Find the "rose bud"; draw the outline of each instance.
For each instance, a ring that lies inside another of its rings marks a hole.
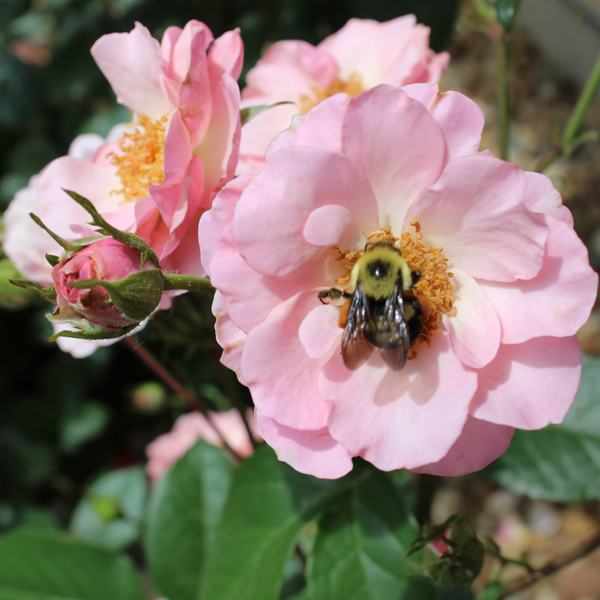
[[[423,566],[431,578],[436,584],[446,587],[457,587],[470,585],[479,574],[482,568],[485,553],[485,549],[472,527],[468,528],[461,524],[459,519],[453,526],[429,541],[425,547],[423,558]]]
[[[149,260],[142,261],[142,253],[137,249],[111,238],[103,238],[73,252],[67,252],[55,266],[52,272],[57,298],[57,310],[48,318],[54,323],[70,323],[86,331],[97,332],[115,332],[135,325],[151,315],[160,301],[164,287],[164,278],[160,270]]]

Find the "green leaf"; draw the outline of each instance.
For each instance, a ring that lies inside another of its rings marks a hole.
[[[99,547],[68,538],[60,534],[45,530],[21,529],[0,538],[0,600],[143,600],[145,596],[138,577],[128,558]]]
[[[216,535],[214,545],[209,554],[199,598],[215,600],[277,600],[284,576],[284,568],[300,530],[333,495],[351,485],[356,478],[354,474],[338,481],[326,481],[299,474],[283,463],[278,462],[274,452],[266,445],[257,450],[253,456],[246,460],[235,474],[229,496]]]
[[[161,592],[171,600],[197,600],[207,550],[213,538],[229,490],[231,479],[231,464],[223,452],[201,440],[194,446],[155,484],[151,497],[148,514],[148,528],[145,543],[146,554],[153,579]]]
[[[124,548],[138,539],[143,522],[146,505],[147,481],[143,468],[133,467],[109,472],[96,480],[89,488],[86,494],[74,511],[71,521],[70,527],[77,537],[113,549]]]
[[[327,509],[320,522],[318,534],[310,561],[308,576],[308,597],[312,600],[330,600],[334,598],[349,600],[425,600],[435,598],[435,587],[429,582],[411,575],[404,559],[411,542],[419,533],[411,514],[388,475],[374,471],[367,480],[349,490]]]
[[[67,414],[61,424],[60,439],[60,445],[62,450],[69,453],[75,451],[78,447],[96,437],[102,433],[110,420],[110,412],[104,404],[97,402],[90,401],[78,406],[74,411]]]
[[[513,491],[534,498],[565,502],[600,498],[600,359],[584,355],[582,377],[577,397],[562,425],[551,425],[539,431],[516,431],[508,451],[484,471],[485,475]]]
[[[286,101],[282,101],[269,105],[265,105],[251,106],[240,110],[241,125],[243,125],[257,115],[264,111],[277,106],[287,104],[295,104],[294,102]]]
[[[494,0],[495,6],[497,13],[498,20],[507,34],[510,33],[516,20],[517,13],[521,0]]]

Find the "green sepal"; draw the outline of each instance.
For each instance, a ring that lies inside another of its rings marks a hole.
[[[63,238],[49,229],[41,220],[38,216],[33,213],[29,213],[29,215],[33,221],[51,236],[65,251],[69,252],[73,252],[79,249],[79,246],[73,242],[68,241]]]
[[[107,281],[91,279],[78,281],[70,283],[70,287],[81,289],[91,289],[97,286],[101,286],[108,292],[111,302],[120,309],[123,314],[130,319],[140,322],[150,316],[159,304],[164,288],[164,277],[160,269],[149,269],[133,273],[117,281]]]
[[[29,215],[33,221],[45,231],[60,245],[61,245],[66,252],[74,252],[93,243],[110,236],[105,235],[93,236],[70,241],[66,240],[49,229],[41,220],[38,216],[33,213],[29,213]],[[50,255],[46,254],[46,258],[51,265],[55,266],[48,257],[52,259],[56,258],[58,263],[60,259],[54,255]]]
[[[67,194],[85,209],[93,219],[90,224],[99,227],[99,232],[133,248],[139,251],[141,256],[141,267],[150,259],[155,266],[159,267],[159,261],[155,253],[151,247],[138,236],[132,233],[122,231],[114,227],[104,220],[96,210],[92,203],[87,199],[73,191],[68,190],[64,190]]]
[[[30,290],[34,292],[39,296],[45,300],[53,304],[56,304],[56,292],[54,287],[43,288],[31,281],[25,280],[9,279],[9,282],[14,285],[21,288]]]
[[[208,278],[202,278],[184,275],[164,273],[164,290],[184,290],[194,292],[198,292],[213,295],[215,291]]]
[[[45,257],[48,263],[53,267],[54,267],[60,262],[60,258],[58,256],[46,253]]]
[[[269,109],[280,105],[289,104],[295,104],[294,102],[288,101],[283,101],[268,105],[260,105],[248,107],[240,110],[240,114],[241,124],[243,125],[253,118],[253,117],[262,112]]]
[[[116,332],[96,331],[74,331],[66,330],[60,331],[45,339],[50,342],[55,342],[60,337],[64,337],[80,339],[95,340],[115,339],[123,337],[139,326],[139,322],[123,328]]]

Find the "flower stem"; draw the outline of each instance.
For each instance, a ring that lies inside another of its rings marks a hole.
[[[164,274],[165,284],[164,290],[184,290],[204,293],[207,294],[212,295],[215,291],[208,278],[200,278],[192,276],[166,273]]]
[[[175,393],[180,396],[191,409],[201,413],[207,420],[210,426],[219,437],[223,446],[233,457],[236,461],[241,462],[242,458],[228,443],[222,433],[216,426],[207,412],[196,397],[191,394],[144,346],[136,342],[132,337],[128,336],[123,339],[125,343],[150,370],[166,385]]]
[[[581,544],[577,549],[566,555],[556,560],[550,562],[544,566],[529,573],[507,585],[501,597],[505,598],[532,585],[541,579],[548,576],[591,553],[600,547],[600,529],[589,539]]]
[[[500,120],[500,158],[504,160],[508,160],[509,154],[510,132],[510,101],[509,78],[510,34],[503,31],[498,49],[498,69],[499,73],[498,88],[499,122]]]
[[[536,171],[542,173],[552,164],[558,159],[565,155],[568,155],[580,144],[593,139],[597,139],[597,132],[589,132],[577,137],[580,127],[600,85],[600,54],[599,54],[593,69],[580,95],[576,105],[565,127],[560,144],[555,145],[551,153],[545,158]]]
[[[565,128],[562,139],[562,144],[565,152],[569,152],[589,108],[600,85],[600,53],[594,67],[587,81],[570,118]]]

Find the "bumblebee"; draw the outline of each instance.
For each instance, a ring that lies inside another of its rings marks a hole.
[[[319,292],[318,297],[323,302],[344,298],[346,302],[340,315],[340,326],[344,328],[342,343],[343,360],[347,368],[355,370],[367,361],[376,346],[381,356],[393,370],[399,370],[405,365],[411,343],[420,335],[422,328],[422,306],[412,290],[422,275],[419,271],[412,271],[398,249],[385,241],[373,244],[367,244],[364,255],[357,260],[351,272],[350,285],[351,293],[334,288]]]

